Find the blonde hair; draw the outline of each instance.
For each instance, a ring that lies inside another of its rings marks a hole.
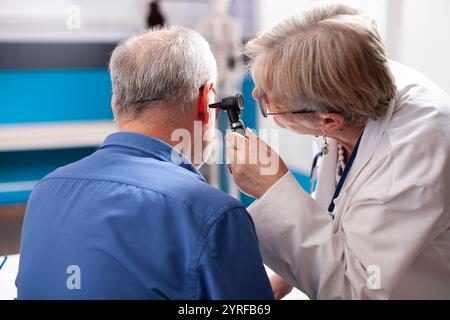
[[[266,92],[272,92],[279,103],[288,105],[291,110],[301,107],[319,112],[336,112],[342,114],[351,123],[365,122],[369,119],[377,120],[384,116],[390,102],[395,96],[395,82],[389,67],[384,46],[373,19],[363,16],[353,7],[339,3],[323,3],[312,7],[299,15],[291,16],[249,42],[244,48],[244,52],[249,58],[249,68],[257,87]]]

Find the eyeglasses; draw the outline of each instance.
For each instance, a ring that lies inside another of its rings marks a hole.
[[[274,116],[290,114],[311,114],[316,113],[316,111],[305,109],[296,111],[278,112],[268,112],[269,102],[269,100],[267,96],[264,92],[259,91],[257,99],[258,104],[260,108],[262,114],[265,119],[269,116]]]

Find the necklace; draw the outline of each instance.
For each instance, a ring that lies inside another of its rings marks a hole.
[[[337,147],[338,153],[337,163],[336,170],[336,184],[338,184],[341,178],[346,166],[344,152],[343,146],[340,144],[339,143]]]

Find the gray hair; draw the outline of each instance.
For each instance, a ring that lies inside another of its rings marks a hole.
[[[215,81],[217,76],[217,67],[216,62],[207,42],[201,35],[194,31],[180,26],[175,26],[168,28],[154,29],[142,35],[133,37],[124,41],[116,47],[112,54],[109,66],[115,100],[114,115],[126,115],[134,118],[138,116],[144,111],[158,103],[162,102],[166,105],[170,105],[170,111],[175,115],[183,116],[188,108],[192,107],[199,95],[199,89],[208,81]]]

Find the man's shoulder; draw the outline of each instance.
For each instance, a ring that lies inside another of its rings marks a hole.
[[[199,175],[175,164],[151,159],[139,159],[133,162],[126,159],[106,161],[99,163],[96,154],[56,170],[41,180],[61,180],[68,179],[90,184],[98,183],[119,185],[122,192],[133,194],[137,192],[148,195],[138,199],[151,205],[159,199],[168,203],[180,205],[197,215],[203,216],[220,214],[239,207],[245,212],[245,208],[241,202],[209,184]]]

